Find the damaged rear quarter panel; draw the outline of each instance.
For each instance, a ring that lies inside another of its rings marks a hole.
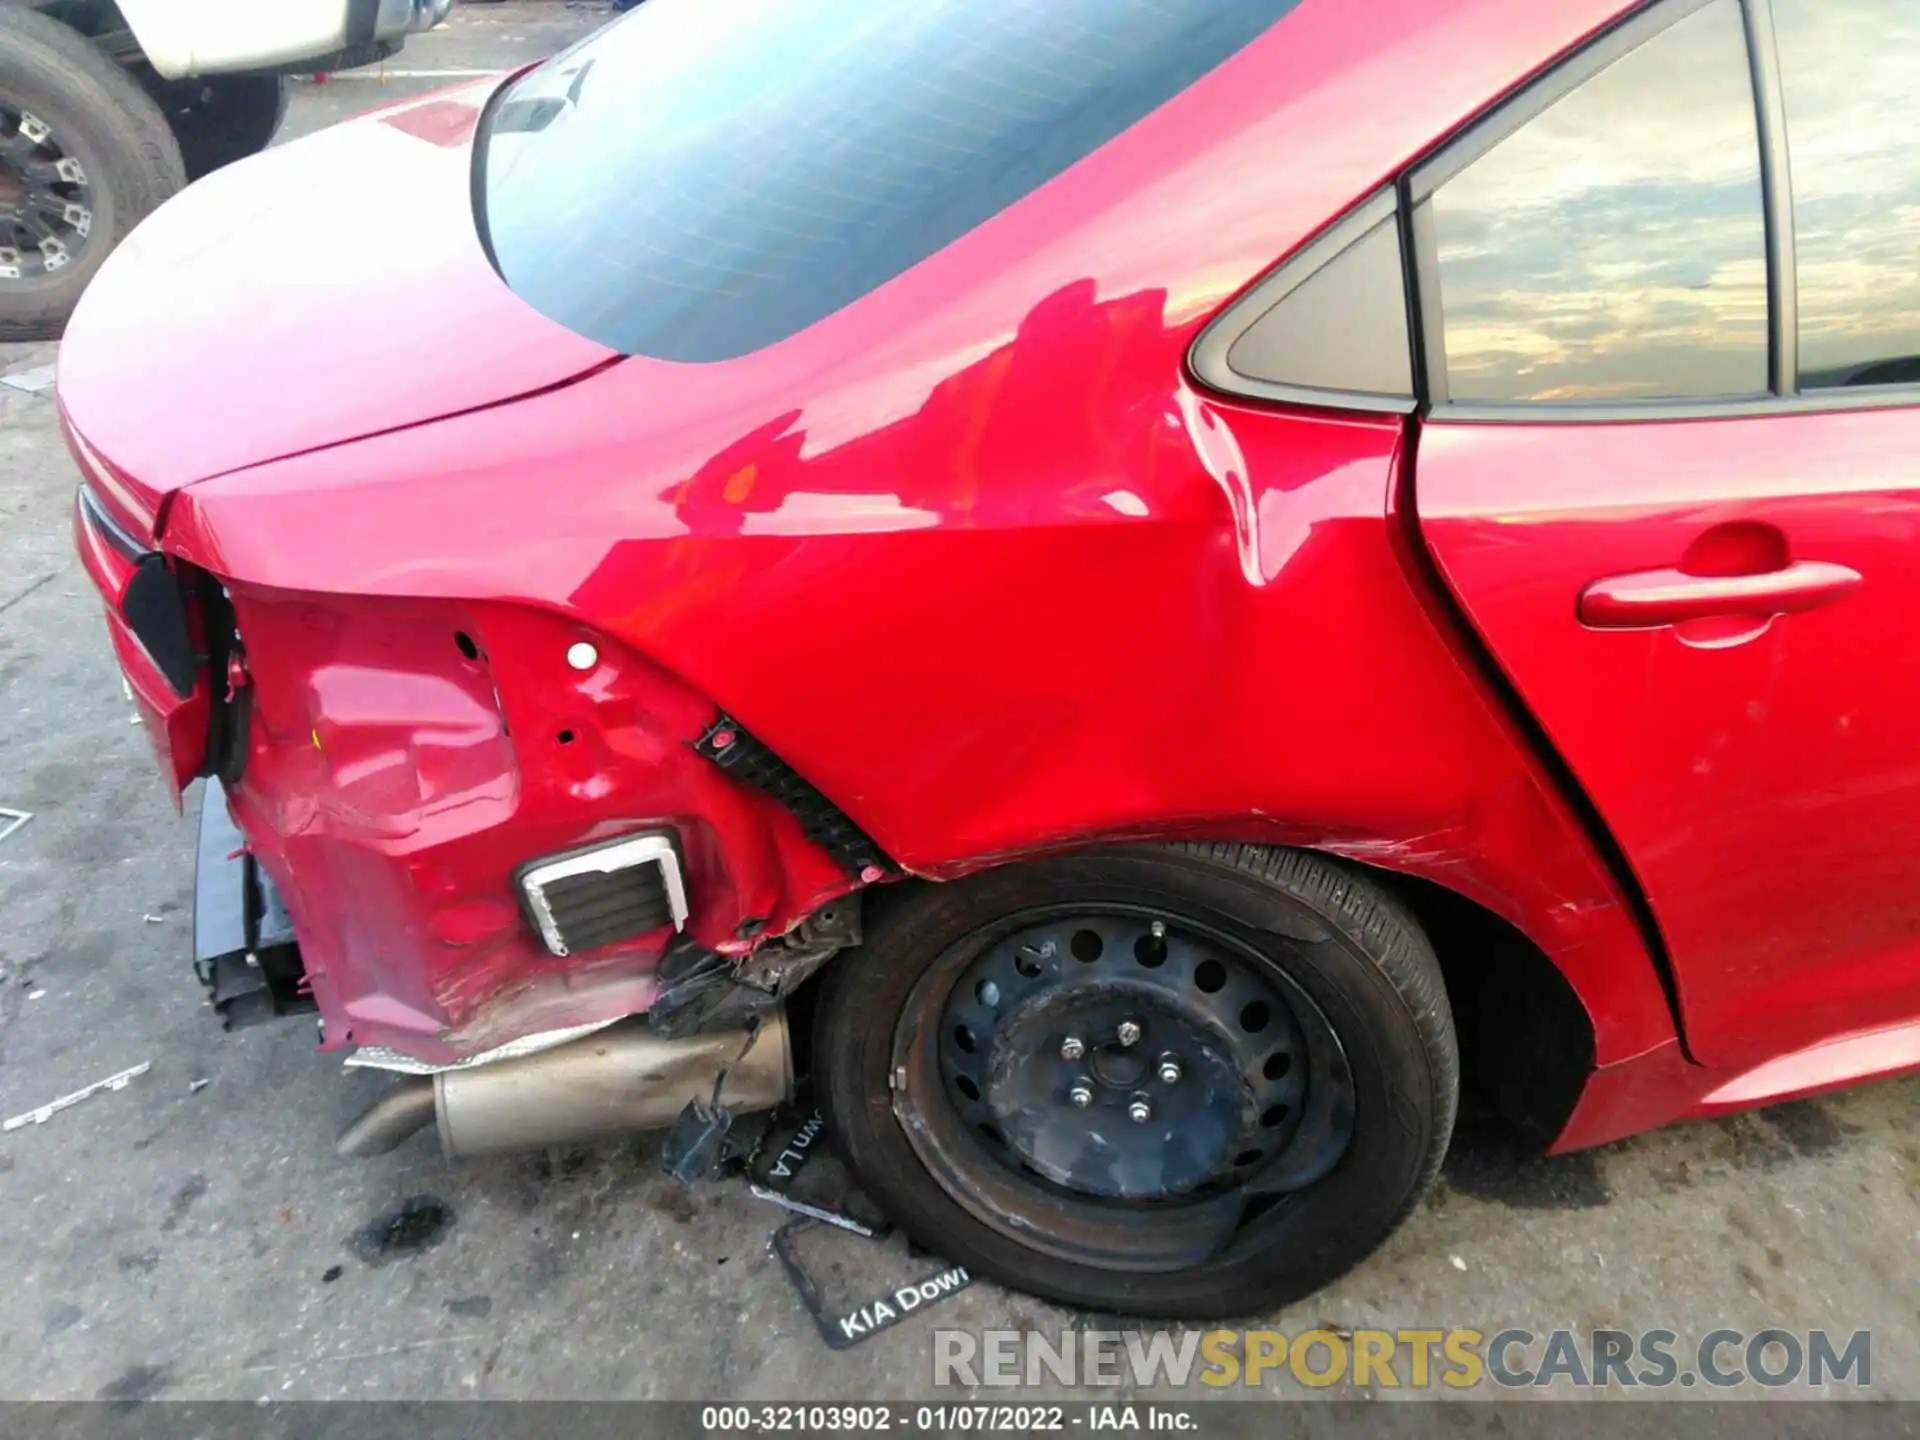
[[[548,955],[517,909],[511,872],[530,858],[633,830],[671,825],[679,834],[692,899],[691,933],[710,948],[738,948],[737,927],[748,916],[783,926],[847,887],[847,878],[803,841],[792,821],[769,803],[732,785],[683,743],[712,715],[708,703],[650,663],[597,635],[601,664],[584,675],[565,665],[565,650],[583,632],[560,617],[511,606],[308,596],[235,583],[231,592],[252,678],[250,758],[232,805],[294,914],[311,983],[338,1043],[388,1044],[424,1059],[450,1059],[519,1034],[646,1008],[653,993],[651,975],[668,932],[569,960]]]
[[[1495,700],[1454,650],[1399,553],[1389,513],[1403,447],[1399,423],[1236,407],[1193,393],[1177,377],[1182,334],[1151,299],[1059,319],[1123,338],[1101,405],[1061,411],[1044,391],[989,380],[1023,360],[991,351],[898,422],[839,446],[813,447],[802,416],[782,416],[682,469],[622,484],[605,449],[542,459],[537,436],[574,433],[655,373],[635,363],[502,410],[300,458],[186,492],[179,543],[241,571],[336,572],[344,583],[444,591],[437,603],[399,595],[338,603],[360,615],[431,614],[416,643],[443,674],[461,663],[452,634],[471,620],[496,678],[525,794],[471,788],[432,827],[460,831],[479,813],[504,818],[441,859],[472,893],[504,897],[512,864],[583,838],[548,818],[631,829],[673,818],[716,846],[707,874],[765,875],[791,908],[742,894],[716,923],[696,874],[696,938],[713,947],[742,919],[768,914],[776,932],[842,878],[778,811],[681,758],[717,703],[775,749],[909,870],[941,878],[1016,856],[1123,838],[1213,838],[1311,846],[1434,880],[1504,915],[1558,961],[1593,1015],[1602,1064],[1672,1037],[1664,996],[1608,874]],[[407,1004],[457,1017],[549,962],[522,935],[467,942]],[[292,559],[281,537],[321,528],[348,464],[408,478],[358,487],[354,503],[374,507],[363,548]],[[584,635],[659,680],[644,696],[565,670],[566,645]],[[478,689],[394,692],[445,697],[440,732],[491,753],[503,742],[473,729]],[[526,539],[527,514],[460,502],[460,492],[498,494],[537,469],[540,541]],[[389,924],[356,919],[336,950],[374,976]],[[552,741],[587,715],[606,728],[582,751]],[[295,750],[313,716],[294,707],[279,732]],[[1083,478],[1055,482],[1084,456],[1107,457]],[[404,850],[419,842],[367,835],[358,844]],[[525,597],[510,604],[458,600],[460,593]],[[464,759],[434,757],[446,774],[469,775]],[[432,544],[407,557],[429,512]],[[266,654],[239,600],[250,653]],[[970,451],[945,438],[973,425]],[[373,775],[380,744],[358,762]]]
[[[632,356],[560,390],[207,479],[181,492],[168,518],[168,546],[244,587],[268,582],[323,604],[439,616],[447,668],[461,616],[482,631],[520,777],[513,822],[465,834],[458,807],[423,822],[448,848],[354,831],[354,853],[448,862],[463,895],[500,898],[513,860],[577,827],[681,817],[707,828],[743,919],[776,890],[795,912],[840,879],[752,796],[677,759],[716,705],[742,722],[909,870],[941,878],[1016,856],[1123,838],[1201,837],[1313,846],[1436,881],[1506,916],[1560,964],[1595,1020],[1599,1063],[1643,1053],[1674,1035],[1655,971],[1603,862],[1396,548],[1401,422],[1229,404],[1195,391],[1183,363],[1197,329],[1240,287],[1596,22],[1606,7],[1409,6],[1388,39],[1333,4],[1311,6],[1080,163],[923,262],[792,337],[727,362],[691,366]],[[546,740],[596,695],[564,670],[565,645],[582,630],[660,683],[604,696],[609,718],[627,698],[647,713],[596,743],[590,774]],[[477,1003],[465,966],[500,978],[552,969],[505,932],[433,959],[407,1004]],[[420,914],[316,920],[355,929],[334,950],[374,974],[382,934]],[[442,733],[473,736],[474,691],[455,685]],[[696,937],[712,945],[724,931],[696,877]],[[287,699],[282,744],[297,746],[303,700]]]

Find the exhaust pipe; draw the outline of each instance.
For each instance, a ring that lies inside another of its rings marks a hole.
[[[437,1125],[443,1153],[449,1160],[587,1141],[671,1126],[690,1099],[709,1101],[723,1073],[722,1103],[737,1113],[771,1109],[790,1098],[793,1087],[792,1059],[785,1012],[777,1010],[761,1018],[756,1028],[662,1039],[639,1017],[549,1050],[524,1057],[403,1080],[341,1132],[335,1147],[342,1156],[364,1157],[385,1153],[431,1122]]]
[[[433,1122],[435,1117],[434,1079],[425,1076],[408,1078],[390,1088],[340,1134],[336,1142],[337,1153],[350,1157],[366,1157],[390,1152],[421,1128]]]

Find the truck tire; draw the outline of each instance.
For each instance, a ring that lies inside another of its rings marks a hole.
[[[199,78],[163,84],[157,95],[181,151],[188,182],[197,180],[217,169],[266,149],[283,121],[289,104],[289,82],[284,75],[253,73]]]
[[[1268,1310],[1310,1294],[1374,1250],[1432,1183],[1453,1129],[1459,1054],[1434,951],[1409,910],[1365,871],[1313,853],[1242,845],[1127,846],[1017,864],[875,900],[863,945],[834,962],[817,1014],[811,1074],[837,1148],[882,1210],[915,1240],[952,1263],[1058,1302],[1165,1319],[1216,1319]]]
[[[138,222],[186,183],[181,153],[159,107],[119,65],[78,33],[38,12],[0,4],[0,342],[58,337],[83,290],[108,253]]]

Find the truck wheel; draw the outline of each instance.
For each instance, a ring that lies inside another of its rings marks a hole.
[[[289,81],[279,74],[244,74],[200,78],[163,85],[157,96],[182,152],[187,180],[194,181],[219,168],[265,149],[283,121],[289,104]]]
[[[875,1200],[916,1241],[952,1262],[1054,1300],[1115,1312],[1207,1320],[1272,1308],[1309,1294],[1361,1260],[1397,1226],[1433,1179],[1452,1131],[1459,1055],[1434,952],[1408,910],[1365,873],[1313,854],[1241,845],[1132,846],[1017,865],[914,891],[874,917],[864,945],[836,963],[817,1016],[813,1076],[841,1152]]]
[[[60,333],[78,298],[108,252],[144,217],[186,183],[180,153],[161,111],[122,68],[75,31],[36,12],[0,4],[0,341],[52,338]]]

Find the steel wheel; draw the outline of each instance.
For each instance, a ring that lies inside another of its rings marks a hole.
[[[1338,1037],[1313,998],[1254,951],[1203,923],[1167,910],[1104,907],[1096,911],[1031,912],[1002,921],[950,949],[917,986],[895,1034],[897,1105],[912,1143],[941,1187],[981,1222],[1080,1262],[1151,1269],[1189,1266],[1247,1240],[1295,1193],[1332,1171],[1351,1141],[1356,1115],[1352,1077]]]
[[[88,178],[79,159],[67,153],[52,127],[29,109],[12,109],[0,104],[0,284],[35,280],[76,262],[86,249],[93,226],[93,205]]]
[[[1437,1172],[1454,1117],[1459,1059],[1438,962],[1412,913],[1365,871],[1310,853],[1241,845],[1130,844],[1010,864],[939,884],[905,884],[872,898],[862,944],[830,965],[816,1011],[810,1071],[836,1146],[865,1191],[918,1243],[980,1275],[1069,1304],[1167,1319],[1249,1314],[1302,1297],[1358,1262],[1401,1222]]]

